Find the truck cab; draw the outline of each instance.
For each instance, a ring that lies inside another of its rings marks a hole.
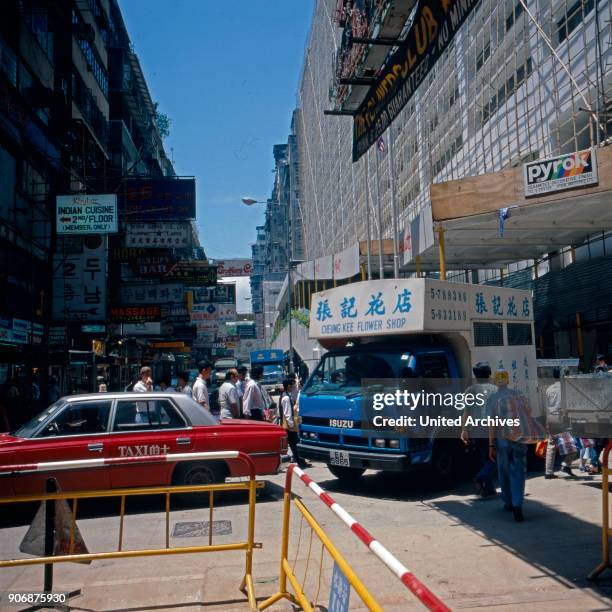
[[[305,384],[298,401],[301,418],[299,452],[303,458],[325,462],[336,477],[344,479],[358,478],[367,469],[399,472],[423,468],[432,469],[440,481],[450,481],[459,469],[464,453],[460,439],[441,439],[432,434],[426,437],[406,436],[399,427],[396,434],[377,431],[363,424],[364,380],[380,379],[396,386],[408,378],[416,378],[426,386],[429,378],[449,393],[463,392],[472,377],[472,366],[479,361],[487,361],[493,369],[506,369],[510,374],[511,384],[530,397],[533,407],[537,405],[536,381],[537,375],[530,293],[526,291],[446,282],[433,279],[395,279],[357,283],[314,294],[309,334],[328,349]]]
[[[263,377],[260,383],[268,393],[278,393],[282,392],[282,385],[285,375],[283,351],[276,349],[264,349],[251,352],[251,367],[255,365],[263,366]]]

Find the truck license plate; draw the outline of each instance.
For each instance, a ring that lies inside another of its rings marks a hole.
[[[349,454],[347,451],[343,451],[331,450],[330,453],[330,465],[334,465],[346,467],[349,467]]]

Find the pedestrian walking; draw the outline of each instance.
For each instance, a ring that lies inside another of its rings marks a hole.
[[[476,428],[469,429],[465,424],[469,416],[475,419],[484,419],[486,410],[486,403],[489,397],[497,392],[497,387],[490,381],[491,369],[488,363],[478,362],[472,369],[476,382],[466,389],[465,394],[471,394],[475,397],[483,397],[484,401],[465,408],[462,417],[462,428],[460,436],[465,445],[473,444],[476,451],[479,463],[479,470],[473,480],[479,494],[484,498],[496,494],[496,489],[494,483],[494,477],[497,470],[495,462],[491,461],[489,457],[488,440],[488,430]]]
[[[153,387],[152,372],[151,368],[147,366],[143,366],[140,370],[140,379],[133,386],[132,391],[141,393],[145,392],[149,392],[153,391]]]
[[[256,365],[251,368],[251,377],[246,384],[243,399],[243,414],[244,418],[255,420],[263,420],[263,411],[267,406],[265,401],[263,392],[260,386],[259,382],[263,376],[263,366]]]
[[[219,390],[219,394],[218,398],[220,410],[220,418],[223,419],[239,418],[239,403],[238,394],[235,386],[238,379],[238,373],[236,369],[230,368],[225,375],[225,379]]]
[[[310,467],[307,463],[299,457],[298,445],[299,439],[298,435],[299,423],[299,416],[297,412],[295,403],[292,398],[292,394],[294,383],[293,379],[289,378],[283,381],[283,391],[280,401],[280,411],[283,427],[287,432],[287,438],[294,462],[301,468]]]
[[[606,373],[610,372],[610,367],[606,361],[606,356],[603,354],[598,354],[596,358],[596,362],[593,371],[596,373]]]
[[[208,360],[199,361],[198,368],[199,373],[192,389],[192,398],[205,409],[210,412],[210,404],[207,383],[212,370],[212,365]]]
[[[491,461],[496,461],[498,469],[498,476],[501,489],[501,496],[504,503],[504,509],[512,512],[517,522],[522,522],[524,518],[522,509],[524,497],[526,468],[527,462],[527,444],[520,441],[515,440],[511,429],[499,427],[490,427],[489,432],[489,457]],[[487,415],[501,419],[511,419],[520,418],[519,414],[522,410],[524,399],[519,392],[509,387],[509,373],[504,370],[497,370],[494,376],[494,381],[497,391],[488,398],[487,405]]]
[[[243,399],[246,386],[248,379],[248,370],[246,366],[240,365],[237,369],[238,375],[238,379],[236,383],[236,388],[239,401],[239,405],[240,415],[243,416]]]
[[[177,392],[182,393],[188,396],[188,397],[192,397],[192,389],[189,383],[189,376],[187,372],[181,372],[177,377],[177,383],[176,388]]]
[[[560,377],[560,368],[556,367],[552,370],[555,382],[548,387],[545,392],[547,428],[548,436],[545,459],[545,479],[558,478],[554,473],[555,458],[558,451],[563,455],[561,470],[573,478],[574,475],[571,468],[573,462],[578,456],[577,449],[572,436],[563,426],[563,420],[562,399]]]
[[[56,402],[60,398],[61,394],[59,389],[57,377],[52,375],[49,380],[49,383],[47,391],[47,398],[48,404],[52,404]]]

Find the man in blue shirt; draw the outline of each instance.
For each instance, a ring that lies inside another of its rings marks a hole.
[[[522,522],[524,518],[522,510],[525,486],[525,478],[527,462],[527,445],[517,440],[516,429],[508,426],[489,427],[489,456],[491,460],[497,462],[501,494],[505,510],[513,512],[514,517],[517,522]],[[494,375],[494,383],[499,390],[488,398],[486,407],[488,416],[503,419],[514,419],[522,417],[519,413],[524,404],[524,399],[519,392],[514,389],[509,388],[509,373],[504,370],[497,370]]]

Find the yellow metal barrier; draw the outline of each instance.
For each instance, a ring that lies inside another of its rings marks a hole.
[[[396,576],[419,600],[424,606],[435,612],[450,612],[449,608],[441,601],[358,523],[299,468],[294,463],[288,467],[285,483],[279,587],[279,591],[261,603],[258,609],[262,611],[283,599],[298,605],[306,612],[312,612],[317,608],[323,564],[323,550],[327,551],[346,580],[369,610],[378,612],[383,610],[358,576],[330,539],[303,502],[292,495],[292,478],[293,472],[332,510],[350,529]],[[302,582],[297,578],[295,568],[299,552],[299,541],[294,565],[289,562],[289,538],[290,518],[292,501],[302,518],[310,526],[311,534],[305,573]],[[321,545],[321,559],[319,563],[319,584],[313,602],[308,597],[304,591],[312,547],[312,534],[316,535]],[[290,584],[293,594],[287,588]]]
[[[610,471],[608,465],[609,455],[612,448],[612,442],[609,442],[603,453],[602,470],[602,561],[588,576],[588,580],[594,580],[606,569],[612,569],[612,565],[610,561],[610,543],[609,539],[612,534],[610,527],[609,506],[609,475]]]
[[[254,461],[246,454],[236,451],[229,451],[226,458],[240,459],[246,463],[250,473],[248,481],[222,484],[183,486],[170,486],[90,491],[76,491],[16,496],[0,499],[0,506],[19,503],[68,500],[72,501],[72,516],[68,549],[67,554],[5,560],[0,560],[0,568],[46,564],[50,564],[124,558],[242,550],[246,551],[245,560],[245,571],[239,589],[247,595],[251,610],[257,609],[252,576],[253,550],[262,546],[254,541],[256,490],[263,487],[265,483],[256,481]],[[78,500],[107,498],[120,497],[119,532],[117,550],[113,551],[82,554],[74,554]],[[157,549],[145,549],[123,550],[125,503],[127,497],[155,495],[165,495],[165,547]],[[182,547],[170,547],[170,495],[209,492],[209,540],[207,545]],[[214,492],[239,491],[248,491],[248,525],[246,541],[234,543],[213,545],[212,540],[212,532],[214,505]],[[223,452],[212,453],[192,453],[190,457],[181,456],[181,460],[216,460],[225,458]],[[70,461],[61,462],[61,470],[70,469]],[[48,463],[45,471],[51,471],[53,463]],[[167,455],[164,459],[171,461],[172,455]]]

